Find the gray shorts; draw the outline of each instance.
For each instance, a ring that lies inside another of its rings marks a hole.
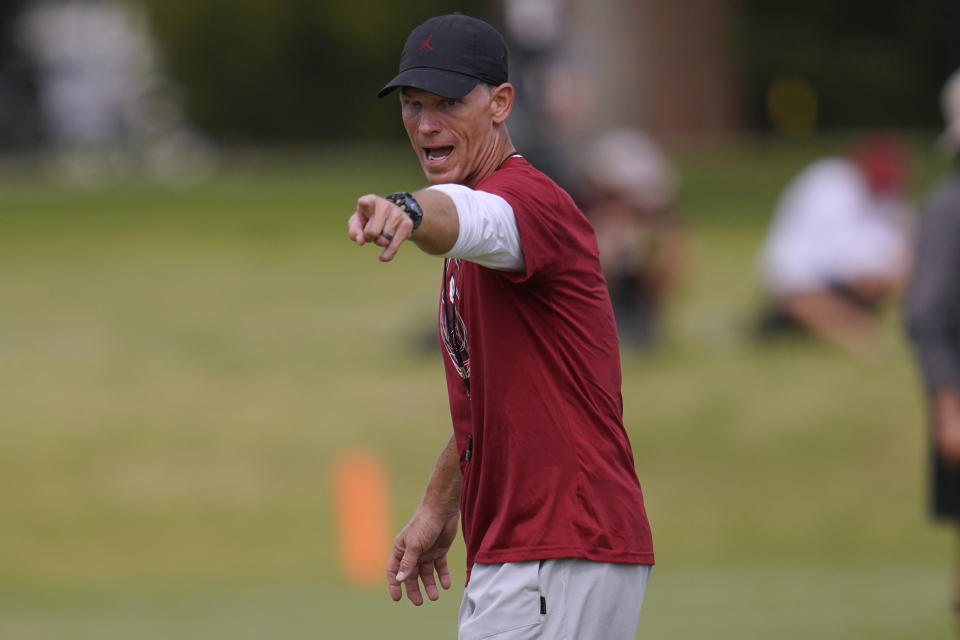
[[[479,640],[489,638],[504,640],[568,639],[573,640],[634,640],[651,567],[646,565],[595,562],[572,558],[498,564],[475,564],[461,604],[459,616],[459,640]]]

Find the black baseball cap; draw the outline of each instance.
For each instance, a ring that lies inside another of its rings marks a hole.
[[[503,37],[495,28],[482,20],[462,14],[456,13],[431,18],[414,29],[408,38],[402,52],[398,74],[379,91],[378,97],[382,98],[398,87],[413,87],[448,98],[460,98],[466,95],[480,82],[496,86],[508,81],[507,49]]]

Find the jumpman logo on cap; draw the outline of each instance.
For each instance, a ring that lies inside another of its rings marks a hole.
[[[428,49],[432,51],[435,49],[430,45],[430,41],[434,34],[430,34],[419,47],[418,50]]]

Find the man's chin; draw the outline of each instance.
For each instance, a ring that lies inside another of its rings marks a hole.
[[[434,185],[439,184],[457,183],[457,179],[455,173],[451,170],[439,170],[435,168],[422,165],[422,169],[425,176],[429,183]]]

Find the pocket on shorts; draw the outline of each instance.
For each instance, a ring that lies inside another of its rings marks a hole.
[[[545,618],[541,611],[540,561],[487,565],[475,564],[472,570],[470,582],[465,590],[460,612],[459,640],[533,640],[539,637],[539,628]]]

